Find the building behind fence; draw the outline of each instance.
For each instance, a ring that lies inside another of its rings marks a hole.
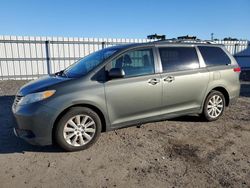
[[[80,38],[48,37],[30,37],[0,36],[0,79],[4,80],[9,79],[34,79],[49,73],[54,73],[66,68],[78,59],[87,55],[93,52],[109,46],[132,43],[137,43],[148,42],[151,40],[145,39],[126,39],[96,38]],[[248,41],[215,41],[215,43],[224,44],[231,54],[233,54],[242,68],[250,68],[250,50]]]

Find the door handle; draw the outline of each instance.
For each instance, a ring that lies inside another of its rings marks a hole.
[[[169,83],[175,80],[174,76],[168,76],[162,80],[166,81],[164,82],[169,82]]]
[[[155,85],[160,82],[160,80],[155,78],[151,78],[153,79],[148,80],[148,83],[152,85]]]

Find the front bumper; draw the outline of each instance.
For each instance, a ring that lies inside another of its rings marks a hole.
[[[33,104],[22,105],[18,105],[14,106],[13,104],[12,110],[16,120],[17,124],[17,125],[14,129],[14,131],[15,135],[23,139],[29,143],[31,144],[38,145],[51,145],[52,143],[52,132],[53,126],[55,119],[55,110],[39,103],[31,103]]]
[[[16,136],[23,139],[29,143],[34,145],[38,145],[40,144],[36,142],[35,136],[32,131],[28,130],[24,130],[17,128],[13,128],[13,129],[15,136]]]

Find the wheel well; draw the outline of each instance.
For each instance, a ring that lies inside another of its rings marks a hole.
[[[230,105],[229,104],[230,98],[229,100],[229,95],[226,89],[222,87],[217,87],[213,89],[211,90],[213,90],[221,92],[224,96],[225,98],[226,106]]]
[[[85,107],[89,108],[95,112],[97,113],[100,118],[102,124],[102,128],[101,132],[105,132],[106,130],[106,123],[105,118],[102,112],[96,107],[92,105],[86,104],[76,104],[78,105],[73,105],[67,108],[60,113],[56,119],[53,125],[52,134],[52,139],[54,143],[54,137],[55,129],[56,125],[63,115],[67,113],[71,108],[76,107]]]

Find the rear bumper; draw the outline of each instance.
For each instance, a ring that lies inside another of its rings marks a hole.
[[[14,132],[16,136],[21,138],[28,142],[29,143],[35,145],[51,145],[52,143],[52,131],[53,127],[55,110],[38,103],[32,103],[34,104],[30,104],[21,106],[13,107],[12,110],[15,117],[17,123],[17,127],[14,128]]]
[[[241,87],[240,83],[236,84],[235,85],[231,91],[230,90],[229,97],[229,106],[232,105],[236,104],[237,100],[238,99],[240,95],[240,91]]]

